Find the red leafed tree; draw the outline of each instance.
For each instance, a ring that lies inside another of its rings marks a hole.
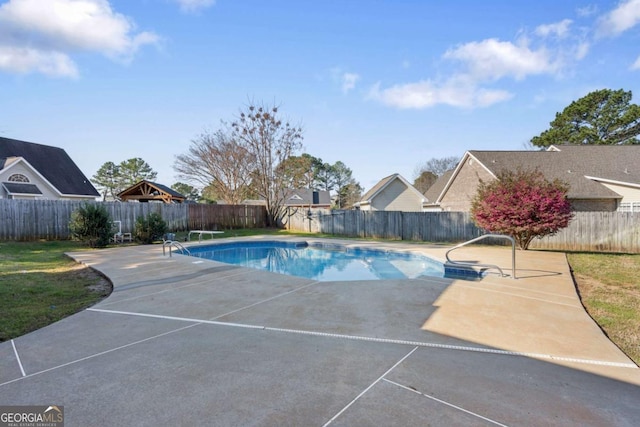
[[[472,202],[471,213],[476,225],[490,232],[509,235],[513,237],[521,249],[526,250],[533,239],[555,234],[559,230],[567,226],[573,216],[570,203],[567,198],[568,185],[560,180],[549,181],[537,170],[531,171],[519,170],[517,171],[505,171],[499,174],[496,180],[481,183]]]

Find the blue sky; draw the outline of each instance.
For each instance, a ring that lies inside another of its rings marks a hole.
[[[280,104],[282,113],[305,128],[304,151],[331,164],[339,160],[352,169],[356,179],[367,190],[381,178],[396,172],[413,181],[415,168],[429,159],[463,155],[466,150],[520,150],[534,136],[547,129],[556,112],[593,90],[605,88],[632,90],[634,103],[640,103],[640,0],[608,1],[524,1],[329,0],[323,1],[233,0],[0,0],[0,135],[64,148],[89,178],[106,161],[118,162],[133,157],[143,157],[158,173],[158,181],[167,185],[175,183],[174,156],[186,152],[191,140],[204,131],[217,129],[221,119],[230,121],[249,100]]]

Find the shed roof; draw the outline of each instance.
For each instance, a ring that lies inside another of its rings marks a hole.
[[[2,185],[5,189],[9,195],[29,195],[40,196],[43,194],[39,188],[34,184],[29,183],[9,182],[2,182]]]

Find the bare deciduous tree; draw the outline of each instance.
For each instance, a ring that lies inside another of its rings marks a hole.
[[[440,158],[433,158],[420,165],[415,169],[414,174],[414,178],[418,178],[423,172],[431,172],[438,177],[442,176],[445,172],[456,167],[460,159],[459,157],[453,156],[448,157]]]
[[[223,201],[230,204],[239,204],[249,196],[252,176],[256,166],[254,154],[248,151],[241,143],[234,139],[233,129],[223,122],[221,129],[215,132],[205,132],[191,142],[188,153],[176,156],[174,168],[180,177],[191,182],[199,183],[204,187],[208,187]]]
[[[265,201],[268,215],[268,225],[276,226],[285,214],[285,202],[289,181],[278,166],[282,164],[302,148],[303,132],[301,126],[291,124],[280,119],[278,107],[251,103],[240,112],[236,121],[231,124],[232,132],[232,138],[249,153],[253,160],[255,167],[253,171],[251,186],[256,195]]]

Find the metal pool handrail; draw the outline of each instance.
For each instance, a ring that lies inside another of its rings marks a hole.
[[[449,257],[449,253],[455,250],[465,246],[472,243],[482,240],[486,238],[493,238],[506,239],[510,241],[512,245],[512,279],[516,279],[515,245],[515,240],[510,236],[503,235],[497,234],[486,234],[473,239],[455,246],[447,251],[445,255],[446,259],[448,263],[456,265],[473,266],[477,266],[493,268],[497,269],[500,273],[502,277],[506,276],[503,272],[501,268],[496,265],[486,264],[475,264],[462,262],[452,261]]]
[[[172,255],[172,251],[170,248],[175,247],[185,252],[189,255],[191,255],[189,250],[180,243],[177,241],[171,240],[167,240],[163,242],[163,256],[166,255],[165,250],[165,249],[168,245],[169,251],[169,257],[173,256]]]

